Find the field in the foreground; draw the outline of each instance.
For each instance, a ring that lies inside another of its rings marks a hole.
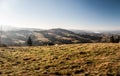
[[[49,46],[30,47],[16,47],[0,48],[0,76],[34,76],[55,75],[68,75],[87,76],[120,76],[120,44],[104,43],[95,43],[93,44],[71,44],[67,45]]]

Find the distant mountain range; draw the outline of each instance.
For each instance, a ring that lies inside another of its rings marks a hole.
[[[99,42],[110,42],[110,38],[111,36],[115,36],[115,38],[119,37],[120,35],[120,31],[108,31],[100,32],[102,31],[98,32],[85,31],[79,30],[68,30],[59,28],[46,30],[39,29],[29,28],[22,28],[13,30],[0,31],[1,35],[0,36],[1,42],[0,40],[1,44],[12,46],[13,45],[17,45],[21,46],[23,45],[27,45],[26,42],[29,36],[30,37],[31,37],[33,44],[34,45],[47,45],[60,44],[64,44],[79,43],[84,43]]]

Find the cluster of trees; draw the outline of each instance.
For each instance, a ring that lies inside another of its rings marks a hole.
[[[119,43],[120,41],[120,36],[111,36],[110,39],[112,43]]]
[[[101,40],[101,42],[105,42],[112,43],[119,43],[120,41],[120,36],[118,35],[114,35],[110,36],[103,36]]]

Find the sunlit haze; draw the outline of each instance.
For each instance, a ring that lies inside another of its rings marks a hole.
[[[0,25],[5,26],[7,25],[8,26],[23,27],[28,28],[38,28],[42,29],[59,28],[71,29],[90,30],[120,30],[120,0],[0,0]]]

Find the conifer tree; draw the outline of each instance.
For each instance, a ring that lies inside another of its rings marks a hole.
[[[29,46],[32,46],[32,40],[30,36],[29,37],[27,41],[27,45]]]

